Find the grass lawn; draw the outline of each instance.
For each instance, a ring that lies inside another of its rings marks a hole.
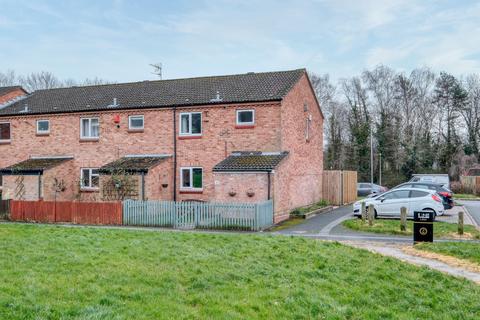
[[[476,200],[480,200],[480,197],[477,196],[472,194],[454,194],[453,198],[456,199],[465,199]]]
[[[367,223],[363,223],[361,219],[350,219],[352,220],[347,220],[342,223],[345,227],[358,231],[397,235],[413,235],[413,221],[407,220],[407,231],[400,231],[400,220],[384,219],[376,219],[373,226],[371,228]],[[448,238],[455,237],[457,230],[457,226],[458,225],[444,222],[434,222],[434,237],[441,238]],[[464,225],[464,232],[470,234],[472,239],[480,239],[480,232],[470,225]]]
[[[464,259],[477,264],[480,265],[480,243],[468,242],[436,242],[434,243],[423,243],[415,245],[415,249],[430,251],[441,254],[455,257],[460,259]]]
[[[230,235],[177,232],[157,232],[92,228],[72,228],[55,226],[0,224],[0,319],[267,319],[480,319],[480,287],[466,280],[454,278],[429,269],[408,265],[392,258],[384,257],[332,242],[322,242],[305,238],[259,235]]]
[[[303,207],[295,209],[291,212],[291,215],[295,216],[296,215],[301,215],[320,209],[328,206],[329,204],[326,200],[322,200],[320,201],[307,207]]]

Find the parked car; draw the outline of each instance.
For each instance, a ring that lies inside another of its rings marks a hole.
[[[358,183],[357,186],[357,196],[366,196],[372,194],[377,194],[382,193],[388,190],[388,188],[376,184],[368,183]]]
[[[412,177],[409,182],[424,182],[435,183],[440,184],[448,189],[450,189],[450,180],[448,174],[413,174]]]
[[[407,207],[407,217],[412,218],[414,211],[433,211],[435,216],[439,216],[444,214],[444,209],[441,197],[437,194],[435,190],[412,188],[403,188],[389,191],[372,198],[368,198],[355,202],[353,206],[353,212],[355,216],[361,216],[361,208],[362,202],[365,202],[366,206],[373,205],[374,207],[376,217],[380,216],[391,217],[400,217],[401,207]]]
[[[392,190],[396,189],[405,188],[412,188],[425,189],[434,190],[442,197],[443,203],[445,209],[450,209],[454,206],[453,195],[452,191],[442,186],[441,184],[424,182],[408,182],[395,186]]]

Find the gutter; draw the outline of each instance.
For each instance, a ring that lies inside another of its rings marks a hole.
[[[173,154],[173,183],[173,201],[176,201],[177,197],[176,195],[177,193],[176,189],[177,190],[176,186],[177,182],[177,141],[176,114],[176,106],[174,106],[173,109],[173,149],[174,147]]]

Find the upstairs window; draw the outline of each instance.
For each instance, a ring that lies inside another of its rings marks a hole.
[[[97,139],[99,136],[99,119],[97,118],[82,118],[81,121],[81,138],[84,139]]]
[[[37,134],[41,134],[39,135],[45,134],[49,134],[50,130],[49,120],[37,120]]]
[[[98,169],[92,168],[83,168],[85,169],[81,169],[81,188],[84,189],[98,189],[99,187],[99,173]]]
[[[11,139],[11,127],[10,123],[3,122],[5,123],[0,123],[0,143],[3,142],[9,142]]]
[[[202,133],[202,116],[201,112],[194,112],[190,113],[181,113],[180,116],[180,135],[184,136],[193,135],[200,136]]]
[[[143,130],[144,128],[144,116],[142,115],[136,115],[134,116],[129,116],[129,130]]]
[[[239,126],[249,126],[254,125],[255,121],[255,114],[254,110],[237,110],[236,113],[236,124]]]
[[[181,169],[181,187],[182,189],[193,190],[201,190],[203,187],[203,169],[199,167],[184,167],[182,168]]]

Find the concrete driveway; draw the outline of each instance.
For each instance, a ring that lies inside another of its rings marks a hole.
[[[272,233],[278,234],[309,237],[321,239],[342,241],[343,240],[375,241],[392,242],[413,242],[412,236],[387,235],[356,231],[348,229],[342,226],[342,222],[348,219],[354,219],[351,205],[336,208],[329,212],[320,214],[297,225]],[[458,220],[458,212],[462,209],[458,206],[446,211],[445,215],[437,217],[437,221],[456,223]],[[475,216],[480,224],[480,201],[470,201],[465,206],[470,213],[475,212]],[[470,224],[475,225],[475,220],[471,219],[469,214],[465,214],[465,224]]]
[[[386,235],[371,233],[354,231],[343,227],[342,222],[348,219],[354,219],[352,211],[352,205],[347,205],[349,206],[338,207],[327,213],[320,214],[297,225],[272,233],[287,235],[308,237],[329,240],[335,240],[339,241],[346,240],[376,241],[391,242],[411,242],[413,237],[405,236]]]

